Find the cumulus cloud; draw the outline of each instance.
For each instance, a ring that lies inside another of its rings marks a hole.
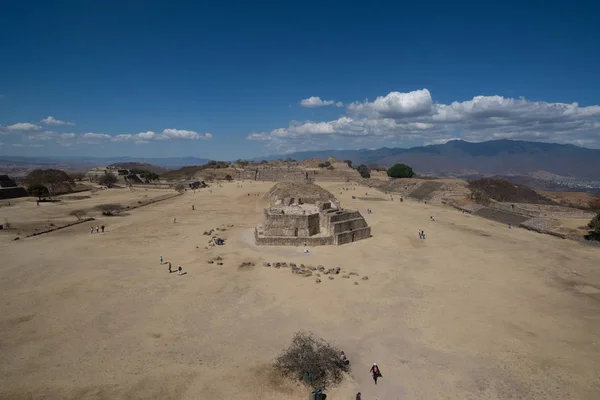
[[[380,145],[400,145],[404,142],[427,144],[442,143],[457,138],[473,141],[503,139],[540,140],[600,147],[600,106],[594,105],[582,107],[577,103],[552,103],[540,101],[529,101],[523,98],[507,98],[500,96],[476,96],[469,100],[447,104],[434,103],[430,91],[423,89],[405,93],[394,92],[378,97],[373,101],[354,102],[347,106],[347,114],[330,121],[319,121],[291,122],[288,127],[278,128],[268,132],[253,132],[247,139],[265,142],[269,148],[285,148],[285,145],[296,147],[304,140],[315,139],[315,143],[331,143],[334,139],[346,146],[368,143]]]
[[[6,127],[6,131],[7,130],[11,132],[28,131],[36,131],[41,130],[41,126],[35,124],[29,123],[15,123],[17,124],[10,125]]]
[[[41,120],[42,123],[49,125],[75,125],[75,123],[71,122],[62,121],[54,118],[55,117],[49,116],[48,117]]]
[[[317,96],[313,96],[308,98],[300,101],[300,105],[304,107],[320,107],[333,105],[336,103],[332,100],[321,100],[321,98]]]
[[[400,118],[417,115],[421,115],[429,113],[433,104],[432,97],[428,89],[423,89],[406,93],[396,92],[391,92],[385,96],[378,97],[372,102],[366,101],[362,103],[351,103],[348,107],[349,110],[357,114],[363,114],[374,117],[391,118]]]

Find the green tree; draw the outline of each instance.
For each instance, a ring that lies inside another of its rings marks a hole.
[[[60,193],[65,193],[71,191],[73,183],[73,181],[67,173],[61,170],[55,169],[37,169],[30,172],[25,178],[25,183],[31,186],[38,185],[44,186],[47,190],[50,197]]]
[[[370,171],[369,167],[364,164],[362,164],[357,167],[357,170],[361,176],[361,177],[366,178],[370,178]]]
[[[387,170],[387,174],[389,177],[396,178],[411,178],[415,175],[413,169],[409,166],[405,164],[399,163],[391,167]]]
[[[47,197],[49,194],[48,189],[44,186],[39,184],[35,184],[30,186],[29,185],[28,192],[30,196],[33,196],[38,197],[39,201],[40,199],[41,201],[42,197]]]

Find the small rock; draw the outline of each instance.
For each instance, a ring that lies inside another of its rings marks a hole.
[[[278,263],[277,262],[274,266],[274,268],[279,269],[280,267]]]
[[[209,264],[213,264],[215,262],[213,260],[209,260],[208,262]]]
[[[316,283],[321,283],[321,281],[318,277],[316,280]]]
[[[218,256],[214,258],[215,259],[213,260],[220,261],[224,259],[220,256]]]
[[[217,265],[223,265],[223,262],[218,262]]]
[[[315,271],[317,268],[314,266],[308,266],[307,268],[311,270],[311,271]]]
[[[318,277],[319,277],[322,275],[318,273],[314,274]]]
[[[358,282],[354,282],[354,285],[358,285],[359,283]]]
[[[368,280],[369,279],[368,276],[364,276],[360,279],[364,280]]]
[[[335,270],[335,274],[339,274],[341,269],[340,267],[337,267],[333,270]]]
[[[290,267],[296,267],[296,263],[289,263]]]
[[[349,275],[352,276],[358,276],[359,274],[355,272],[350,272]]]
[[[331,280],[334,280],[334,277],[332,276],[327,277]]]
[[[319,271],[324,271],[325,269],[326,268],[322,265],[318,265],[317,268]]]
[[[348,279],[351,277],[348,275],[342,275],[342,278]]]
[[[310,271],[305,271],[303,275],[305,277],[310,277],[312,274],[312,272]]]

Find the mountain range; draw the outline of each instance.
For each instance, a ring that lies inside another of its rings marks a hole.
[[[558,176],[577,179],[600,180],[600,150],[562,144],[506,140],[498,140],[475,143],[458,140],[454,140],[443,144],[423,146],[406,149],[400,148],[306,151],[271,157],[266,159],[291,158],[297,160],[334,157],[340,160],[351,160],[355,166],[359,164],[376,164],[385,168],[397,163],[406,163],[419,173],[439,176],[516,175],[535,176],[539,178]]]
[[[509,176],[526,176],[543,179],[567,178],[585,180],[600,181],[600,150],[562,144],[507,140],[497,140],[475,143],[458,140],[454,140],[443,144],[406,148],[385,148],[375,149],[306,151],[253,159],[258,161],[263,159],[270,160],[291,158],[299,161],[311,158],[325,159],[332,157],[341,160],[351,160],[355,166],[362,164],[375,164],[383,167],[387,167],[399,162],[410,165],[418,174],[429,175],[464,177],[500,175]],[[106,165],[125,162],[143,162],[171,169],[192,165],[201,165],[207,163],[209,159],[192,157],[150,158],[119,157],[101,158],[75,157],[71,158],[51,157],[28,157],[0,156],[0,172],[10,174],[21,169],[36,167],[50,167],[83,170],[99,165]]]

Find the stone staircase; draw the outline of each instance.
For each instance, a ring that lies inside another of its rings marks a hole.
[[[443,182],[430,181],[426,181],[416,185],[408,192],[407,197],[409,197],[421,201],[430,200],[434,192],[441,189],[443,185]]]
[[[333,236],[333,240],[334,244],[339,245],[344,244],[371,237],[371,229],[359,211],[352,211],[350,212],[344,212],[340,214],[334,214],[329,217],[329,231]]]

